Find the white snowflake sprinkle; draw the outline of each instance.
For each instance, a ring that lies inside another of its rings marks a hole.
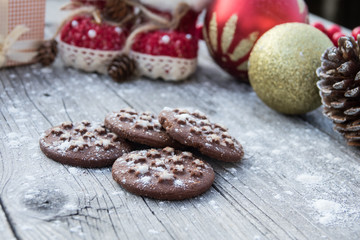
[[[163,171],[160,175],[160,177],[159,175],[160,180],[172,180],[174,178],[174,174],[173,174],[168,171]]]
[[[181,180],[178,179],[174,181],[174,185],[177,187],[183,187],[184,186],[184,182]]]
[[[149,169],[148,165],[138,165],[134,168],[136,168],[136,173],[143,174],[147,173],[149,170]]]
[[[142,184],[146,185],[150,183],[151,181],[151,177],[149,176],[145,176],[139,179],[139,180]]]

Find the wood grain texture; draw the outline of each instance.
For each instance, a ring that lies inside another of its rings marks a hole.
[[[219,69],[208,56],[202,43],[198,72],[192,77],[183,83],[168,83],[158,80],[140,78],[120,84],[113,82],[109,77],[86,73],[63,67],[60,61],[50,68],[42,68],[37,65],[0,70],[0,198],[2,207],[0,211],[1,237],[22,239],[210,239],[360,239],[360,202],[360,169],[359,150],[348,146],[331,128],[331,124],[321,113],[321,109],[305,115],[292,117],[279,114],[266,107],[257,97],[249,85],[237,82]],[[224,163],[208,159],[216,173],[215,183],[209,192],[196,198],[177,202],[159,201],[135,196],[126,192],[112,179],[110,168],[96,169],[85,169],[62,165],[46,158],[39,149],[38,140],[41,133],[48,128],[64,121],[79,121],[86,119],[93,121],[102,121],[107,113],[129,106],[142,111],[147,110],[158,112],[164,107],[190,107],[198,109],[209,115],[212,120],[222,122],[244,146],[245,158],[241,163]],[[59,1],[49,1],[53,8],[59,5]]]

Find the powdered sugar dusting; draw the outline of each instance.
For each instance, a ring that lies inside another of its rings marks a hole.
[[[138,180],[140,181],[140,182],[145,185],[149,184],[151,181],[151,177],[149,176],[144,176]]]
[[[174,182],[175,187],[181,187],[185,186],[184,182],[182,180],[176,179]]]
[[[315,200],[315,201],[312,205],[316,210],[319,214],[319,215],[318,219],[319,223],[326,225],[330,225],[334,223],[341,218],[340,214],[344,212],[344,210],[342,206],[338,203],[333,201],[322,199],[317,199],[319,200]]]
[[[153,229],[149,229],[148,232],[151,234],[158,234],[159,232],[158,231]]]
[[[304,184],[317,184],[322,183],[322,178],[323,177],[314,175],[306,174],[301,174],[296,177],[296,180]]]

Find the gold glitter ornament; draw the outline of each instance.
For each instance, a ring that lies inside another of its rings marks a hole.
[[[301,23],[285,23],[277,26],[269,30],[258,40],[253,49],[249,59],[249,80],[254,90],[263,102],[276,111],[287,114],[303,114],[313,110],[321,105],[319,93],[316,84],[318,79],[316,75],[316,70],[321,64],[320,57],[325,50],[334,45],[324,33],[309,25]]]

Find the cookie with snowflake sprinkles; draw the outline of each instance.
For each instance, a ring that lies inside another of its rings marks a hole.
[[[184,145],[193,147],[199,149],[200,152],[205,155],[215,159],[227,162],[236,162],[241,160],[244,154],[243,149],[240,143],[228,133],[228,129],[220,124],[210,122],[207,116],[197,110],[192,112],[185,109],[178,109],[164,108],[159,115],[159,121],[169,135],[177,141]]]
[[[207,191],[211,186],[214,180],[215,176],[214,172],[211,166],[200,159],[196,158],[189,152],[182,152],[170,147],[160,149],[155,149],[136,151],[124,155],[116,160],[112,168],[112,175],[115,181],[119,183],[126,190],[134,194],[162,200],[180,200],[195,197]]]
[[[172,139],[161,126],[157,118],[153,113],[149,112],[138,112],[132,109],[128,108],[126,109],[122,109],[117,112],[113,112],[108,114],[105,119],[105,126],[109,129],[123,138],[133,142],[142,144],[153,147],[162,147],[171,146],[179,148],[183,148],[181,144]]]
[[[90,72],[107,73],[107,66],[112,59],[120,53],[124,46],[128,33],[127,29],[112,25],[104,21],[99,23],[94,20],[92,16],[81,15],[75,17],[64,25],[60,32],[59,43],[59,52],[62,59],[66,65]]]
[[[116,159],[131,150],[131,148],[129,144],[107,129],[101,124],[94,124],[87,121],[83,121],[79,123],[64,122],[57,126],[48,129],[40,138],[40,148],[46,156],[60,163],[87,168],[94,168],[111,166]]]

